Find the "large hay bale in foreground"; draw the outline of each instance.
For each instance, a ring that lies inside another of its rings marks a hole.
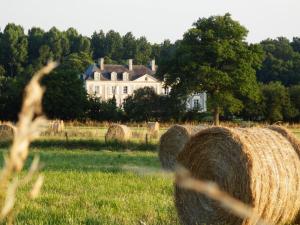
[[[293,143],[287,138],[277,131],[265,128],[227,128],[215,127],[201,131],[191,138],[183,150],[178,156],[178,161],[189,170],[194,178],[203,180],[212,181],[218,184],[220,188],[229,194],[247,204],[251,205],[256,213],[262,218],[275,224],[289,224],[293,222],[299,212],[300,204],[300,163],[298,155]],[[175,202],[179,217],[183,224],[189,225],[200,224],[217,224],[250,225],[249,220],[244,220],[240,219],[226,211],[216,202],[199,193],[182,189],[175,185]]]
[[[1,124],[0,127],[0,141],[3,141],[12,140],[14,136],[15,132],[15,127],[13,125],[9,124]]]
[[[192,135],[203,129],[205,127],[197,126],[190,126],[174,125],[170,128],[161,136],[159,146],[159,157],[162,167],[167,170],[174,170],[177,160],[177,155],[178,155],[180,151],[182,151],[185,145],[191,136]]]
[[[148,122],[147,125],[147,134],[151,136],[150,137],[154,138],[158,138],[159,134],[159,131],[160,127],[158,122]]]
[[[114,124],[109,127],[107,132],[105,136],[105,140],[108,141],[126,141],[130,139],[132,137],[132,133],[130,128],[124,125]]]

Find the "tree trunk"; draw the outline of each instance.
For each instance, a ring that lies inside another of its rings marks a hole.
[[[215,126],[219,126],[220,123],[219,118],[220,113],[220,109],[217,105],[214,109],[214,124]]]

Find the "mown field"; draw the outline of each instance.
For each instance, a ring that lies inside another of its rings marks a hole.
[[[132,142],[123,144],[115,143],[105,144],[103,137],[105,130],[100,128],[99,133],[92,135],[82,137],[74,135],[69,137],[61,136],[42,137],[32,144],[29,164],[34,155],[39,155],[43,164],[42,172],[45,176],[45,180],[40,197],[34,201],[29,201],[26,194],[30,187],[25,187],[19,191],[19,200],[16,209],[16,224],[117,224],[129,225],[134,224],[170,224],[174,225],[179,224],[173,201],[173,186],[172,175],[161,172],[157,154],[157,140],[150,140],[148,144],[144,143],[143,139],[137,139]],[[0,143],[0,151],[4,154],[8,148],[7,143]],[[300,138],[300,129],[293,130]],[[79,128],[91,131],[96,129],[88,128]]]

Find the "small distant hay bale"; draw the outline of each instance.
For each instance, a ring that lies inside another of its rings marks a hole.
[[[49,122],[48,132],[56,134],[56,133],[60,133],[64,131],[65,129],[64,123],[63,120],[54,120]]]
[[[13,139],[15,133],[15,129],[16,129],[13,125],[9,124],[1,124],[0,127],[0,141],[9,141]]]
[[[188,169],[194,178],[214,182],[224,191],[230,195],[253,207],[254,211],[262,218],[275,224],[293,224],[300,209],[300,186],[299,182],[300,174],[300,162],[298,154],[299,153],[295,146],[299,146],[299,141],[295,139],[290,139],[286,132],[282,129],[277,127],[269,128],[230,128],[214,127],[201,131],[191,138],[185,146],[184,150],[178,155],[178,162]],[[220,204],[206,197],[202,194],[181,188],[175,185],[175,203],[179,217],[182,223],[186,225],[203,224],[220,224],[251,225],[248,219],[243,220],[230,213],[221,207]]]
[[[159,131],[160,127],[158,122],[148,122],[147,125],[147,134],[152,138],[158,138],[159,134]]]
[[[65,127],[64,122],[63,120],[60,120],[60,132],[61,132],[65,131]]]
[[[174,170],[177,160],[177,155],[181,152],[191,136],[192,135],[205,128],[202,126],[190,126],[174,125],[170,128],[161,136],[159,144],[159,157],[162,167],[163,168],[167,170]]]
[[[124,125],[114,124],[109,127],[107,132],[105,136],[105,141],[125,141],[129,140],[132,136],[132,133],[130,128]]]

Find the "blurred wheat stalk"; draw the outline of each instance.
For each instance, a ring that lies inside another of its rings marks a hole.
[[[50,62],[35,74],[25,89],[25,93],[21,111],[19,115],[19,120],[15,128],[15,132],[13,142],[8,155],[5,158],[5,163],[0,175],[0,220],[2,221],[6,219],[7,223],[12,224],[13,222],[13,211],[16,200],[16,193],[18,188],[22,185],[26,184],[32,180],[34,175],[37,173],[39,166],[39,159],[37,156],[33,161],[28,172],[23,179],[19,179],[18,176],[23,168],[28,155],[30,142],[37,138],[42,130],[47,125],[47,121],[42,112],[42,99],[45,89],[40,84],[41,78],[52,71],[58,64],[54,62]],[[29,196],[33,199],[37,197],[41,188],[43,181],[43,176],[39,175],[37,179],[34,183]]]

